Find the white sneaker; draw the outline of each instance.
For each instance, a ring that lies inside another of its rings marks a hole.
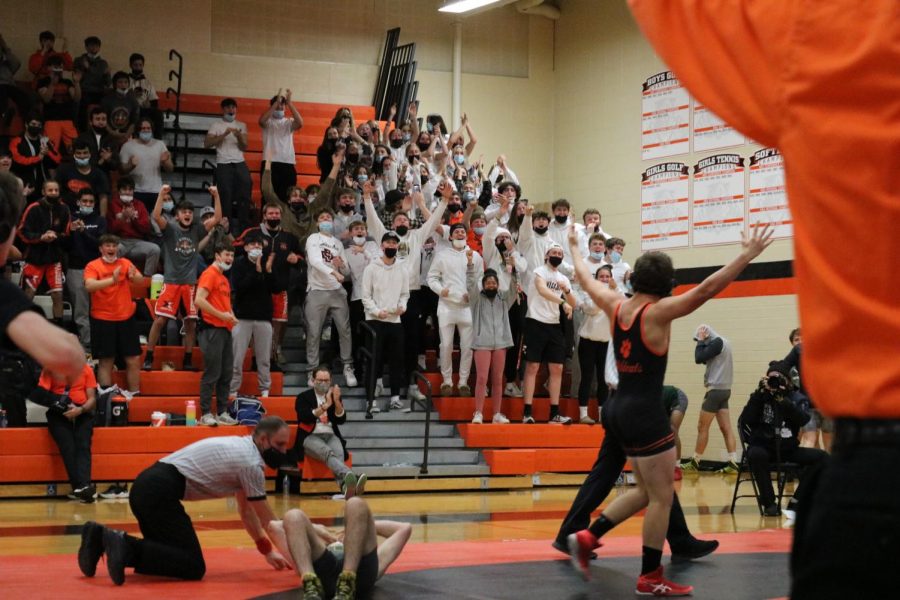
[[[476,411],[475,410],[471,423],[476,424],[482,424],[483,422],[483,417],[482,412]]]
[[[343,373],[348,387],[356,387],[358,384],[358,382],[353,369],[352,365],[345,365],[343,369]]]
[[[509,424],[510,420],[502,413],[496,413],[493,417],[492,422],[496,424]]]
[[[384,388],[382,382],[378,379],[375,386],[374,395],[376,398],[384,395]]]
[[[570,417],[559,414],[550,419],[548,423],[555,424],[561,424],[565,425],[573,423]]]
[[[326,342],[331,341],[331,337],[332,335],[330,325],[323,330],[321,337],[321,340]]]
[[[403,408],[403,404],[401,400],[398,398],[392,398],[389,405],[391,410],[399,410]]]
[[[522,422],[524,424],[534,424],[535,420],[532,415],[527,415],[523,417]]]
[[[784,509],[782,512],[783,516],[785,517],[784,526],[788,527],[792,527],[796,520],[796,511],[789,509]]]
[[[522,397],[523,393],[521,389],[514,382],[506,383],[505,390],[505,395],[512,397]]]
[[[200,425],[209,426],[217,426],[218,422],[215,416],[214,417],[211,413],[207,413],[202,416],[198,422]]]
[[[418,401],[422,401],[426,400],[426,397],[419,389],[417,384],[413,384],[411,383],[408,388],[407,395],[411,398]]]
[[[260,394],[260,397],[264,398],[268,398],[269,396],[269,390],[262,390]]]
[[[218,424],[229,426],[238,425],[238,421],[231,417],[227,412],[223,412],[216,417],[216,420]]]
[[[372,404],[371,408],[369,412],[372,413],[378,413],[380,412],[380,408],[378,406],[377,401],[373,401]]]

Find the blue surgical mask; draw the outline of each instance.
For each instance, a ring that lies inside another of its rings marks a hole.
[[[235,114],[228,113],[224,113],[223,116],[223,120],[227,122],[233,122],[235,119]]]
[[[455,161],[457,165],[463,165],[465,161],[465,156],[461,154],[456,154],[458,155],[454,155],[454,161]]]
[[[411,139],[411,134],[405,133],[402,135],[402,139],[404,143],[408,143]]]
[[[90,206],[91,207],[85,206],[79,206],[79,214],[87,216],[93,214],[94,211],[94,207]]]
[[[364,174],[361,174],[357,176],[357,181],[360,183],[366,183],[368,180],[368,175]]]
[[[620,252],[616,251],[612,251],[610,254],[610,259],[612,263],[616,263],[620,262],[622,258],[622,254]]]
[[[171,212],[174,208],[174,202],[172,201],[164,201],[162,204],[162,209],[167,212]]]
[[[595,260],[600,261],[604,259],[605,255],[603,252],[590,252],[590,257]]]
[[[139,135],[140,140],[147,142],[151,140],[153,136],[152,132],[147,132],[141,131]]]
[[[247,250],[247,255],[249,259],[255,261],[262,256],[262,248],[255,248]]]
[[[463,200],[467,202],[467,203],[472,201],[476,198],[474,192],[465,191],[462,195]]]
[[[475,233],[479,236],[483,236],[483,235],[485,231],[485,227],[474,227],[473,229]]]
[[[90,162],[90,158],[75,158],[74,161],[77,167],[85,167],[89,166]]]
[[[330,235],[333,234],[334,228],[333,222],[329,221],[323,221],[318,224],[319,232]]]
[[[285,115],[285,111],[283,110],[277,110],[273,111],[272,116],[275,119],[283,119]]]

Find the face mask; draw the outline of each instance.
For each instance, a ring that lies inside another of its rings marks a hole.
[[[92,126],[93,131],[97,134],[100,135],[104,135],[106,132],[106,128],[96,127],[97,126]]]
[[[272,117],[277,120],[283,119],[285,114],[285,110],[274,110],[272,114]]]
[[[233,122],[235,119],[235,114],[228,113],[224,113],[223,116],[223,120],[227,122]]]
[[[232,265],[231,264],[217,261],[216,264],[218,267],[222,272],[226,272],[230,269]]]
[[[462,249],[466,248],[467,244],[466,240],[462,239],[453,239],[452,242],[453,247],[458,250],[462,250]]]
[[[364,236],[354,236],[352,239],[354,244],[358,246],[360,246],[364,245],[366,241],[366,237]]]
[[[60,199],[61,198],[57,195],[58,196],[46,196],[46,199],[51,203],[58,203]]]
[[[37,137],[38,136],[42,133],[43,129],[41,126],[28,126],[27,129],[28,134],[33,137]]]
[[[262,248],[254,248],[247,251],[247,255],[249,259],[255,261],[262,256]]]
[[[496,241],[495,245],[496,245],[497,250],[503,254],[506,250],[506,246],[505,241]]]
[[[393,258],[396,256],[398,248],[384,248],[383,251],[384,256],[388,258]]]
[[[280,226],[281,220],[279,219],[268,219],[264,222],[266,223],[268,229],[275,230],[279,228]]]
[[[559,267],[559,266],[562,262],[562,257],[556,256],[552,256],[548,258],[548,263],[554,267]]]
[[[129,90],[127,89],[118,89],[117,87],[117,93],[121,96],[126,96]]]
[[[353,212],[354,208],[355,208],[353,204],[349,204],[351,205],[341,205],[340,208],[341,211],[348,214],[352,212]]]
[[[543,235],[547,232],[548,228],[546,226],[542,227],[534,227],[533,229],[535,233],[539,235]]]
[[[602,260],[605,256],[605,254],[601,252],[591,252],[590,255],[591,258],[598,261]]]
[[[429,179],[427,175],[421,175],[420,180],[421,185],[423,186],[427,184],[428,180]]]
[[[86,167],[90,165],[90,158],[75,158],[74,161],[77,167]]]
[[[315,201],[317,196],[316,195],[315,193],[311,193],[313,194],[309,194],[307,199],[308,203],[311,203]]]
[[[117,259],[116,255],[109,256],[105,254],[101,255],[102,260],[108,264],[110,264],[115,263]]]
[[[488,299],[493,299],[497,296],[498,290],[496,289],[483,289],[482,292]]]
[[[81,215],[85,215],[85,216],[93,214],[94,210],[95,209],[91,206],[79,206],[79,212]]]
[[[374,163],[377,164],[381,164],[383,161],[385,157],[386,156],[380,155],[376,155],[374,158]]]
[[[349,162],[354,163],[358,162],[359,158],[359,154],[358,153],[354,153],[352,154],[347,154],[346,157]]]
[[[54,67],[50,70],[55,74],[61,74],[63,70],[62,68],[58,67]]]
[[[407,133],[404,133],[402,136],[402,142],[404,143],[408,143],[411,139],[411,134]]]
[[[610,259],[612,263],[617,263],[621,261],[622,255],[620,252],[616,251],[612,251],[610,254]]]
[[[174,202],[172,201],[163,201],[162,206],[163,210],[167,212],[171,212],[174,208]]]
[[[457,165],[463,165],[465,161],[465,156],[461,154],[458,154],[454,156],[454,160]]]
[[[100,55],[100,53],[99,52],[95,53],[92,53],[88,52],[86,53],[89,58],[93,60],[99,57]]]
[[[318,224],[319,231],[324,234],[332,234],[334,230],[334,224],[330,221],[323,221]]]
[[[433,124],[429,122],[430,123],[426,123],[426,129],[428,133],[432,133],[434,129],[434,125]]]
[[[141,69],[133,69],[132,71],[132,75],[136,78],[142,78],[143,70]]]
[[[364,174],[361,174],[357,176],[357,181],[362,184],[368,181],[368,175]]]
[[[146,142],[150,141],[153,137],[153,136],[152,132],[145,132],[143,131],[139,133],[139,137],[142,141]]]
[[[279,469],[286,461],[286,453],[280,452],[274,448],[270,448],[261,453],[263,460],[267,466],[273,469]]]
[[[408,161],[411,165],[412,164],[417,160],[419,159],[419,157],[415,155],[411,155],[408,157]]]
[[[394,139],[390,141],[390,146],[395,149],[398,149],[402,147],[404,143],[402,139]]]
[[[568,216],[566,215],[555,215],[555,219],[558,224],[564,224],[568,221]]]
[[[457,213],[461,211],[462,209],[460,204],[453,203],[455,204],[448,204],[447,209],[450,213]]]
[[[321,395],[325,395],[329,388],[329,383],[321,382],[314,382],[314,389],[317,394]]]
[[[133,200],[133,196],[131,195],[120,195],[120,199],[122,202],[127,204],[132,202]]]
[[[395,232],[401,237],[405,236],[407,233],[409,229],[408,227],[404,225],[400,225],[395,228]]]
[[[474,192],[465,191],[462,195],[463,201],[464,199],[467,203],[472,201],[476,198]]]
[[[420,142],[416,144],[420,150],[420,151],[424,152],[428,150],[430,146],[430,144]]]
[[[484,233],[486,228],[484,227],[474,227],[473,229],[476,235],[481,236],[483,236]]]

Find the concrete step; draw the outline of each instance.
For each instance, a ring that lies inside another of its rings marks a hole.
[[[375,438],[357,437],[352,440],[351,449],[354,453],[358,450],[393,450],[400,449],[421,450],[423,446],[423,439],[414,437],[404,438],[396,438],[388,440],[381,438]],[[461,438],[449,437],[436,437],[432,436],[429,441],[430,448],[435,449],[461,449],[465,448],[465,442]]]
[[[411,466],[418,466],[422,463],[423,454],[422,449],[412,450],[379,449],[375,450],[357,450],[353,448],[351,443],[351,449],[354,467],[377,466],[387,467],[398,466],[402,467]],[[437,449],[429,452],[429,465],[433,464],[474,465],[481,463],[481,456],[478,450],[449,450]]]
[[[379,479],[421,477],[453,477],[476,476],[486,476],[490,474],[490,466],[478,464],[432,464],[429,459],[428,474],[421,474],[419,466],[381,466],[361,465],[358,471],[366,474],[370,479]],[[354,472],[358,469],[354,465]]]
[[[354,421],[348,422],[341,426],[341,431],[345,438],[352,440],[356,438],[400,438],[417,437],[421,439],[424,435],[425,422],[405,422],[401,423],[390,421],[379,421],[377,417],[370,421]],[[456,427],[451,424],[441,424],[432,422],[430,432],[431,438],[452,437],[456,435]]]

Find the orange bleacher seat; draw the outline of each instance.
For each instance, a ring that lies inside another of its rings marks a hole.
[[[526,475],[541,472],[586,472],[590,470],[597,457],[597,448],[542,448],[540,449],[519,449],[485,450],[484,455],[493,475]]]
[[[323,103],[307,102],[294,98],[294,103],[304,120],[308,118],[324,118],[331,119],[340,107],[345,106],[349,107],[357,123],[366,120],[373,119],[375,115],[374,107],[362,105],[344,105],[336,103]],[[225,96],[182,93],[180,103],[182,112],[190,113],[209,114],[221,114],[220,102]],[[269,108],[271,98],[246,98],[236,97],[241,121],[255,123],[261,113]],[[158,107],[163,110],[168,109],[174,110],[176,101],[175,97],[161,96]]]
[[[304,460],[301,466],[302,472],[302,478],[305,480],[328,479],[333,479],[333,475],[329,468],[323,463],[315,459],[305,455]],[[348,467],[352,467],[352,454],[345,463]]]
[[[604,437],[604,431],[601,425],[573,425],[565,427],[547,424],[535,424],[524,428],[519,424],[486,424],[482,425],[462,424],[457,427],[467,447],[494,448],[589,448],[595,451],[599,448]]]
[[[199,392],[202,372],[176,371],[142,371],[140,378],[141,394],[152,396],[196,396]],[[242,384],[239,391],[241,394],[252,395],[258,394],[256,372],[244,372]],[[283,373],[271,373],[272,382],[270,393],[274,396],[282,395],[283,385]],[[113,383],[125,387],[125,372],[118,371],[113,374]]]
[[[169,361],[175,363],[176,369],[180,369],[183,363],[184,353],[184,346],[156,346],[154,350],[153,370],[161,370],[163,362]],[[202,351],[199,346],[195,346],[192,352],[192,363],[197,369],[202,371],[204,367],[204,356]],[[243,371],[250,371],[252,364],[252,346],[245,355],[242,367]],[[142,364],[146,354],[146,346],[142,346],[141,357]]]
[[[450,397],[433,396],[434,407],[439,413],[441,420],[452,421],[471,421],[474,410],[474,398]],[[523,415],[524,399],[504,397],[502,406],[504,414],[513,421],[520,421]],[[536,397],[533,401],[533,416],[539,422],[547,421],[549,417],[550,405],[548,397]],[[577,420],[579,413],[577,398],[563,397],[560,401],[560,413]],[[486,398],[484,409],[484,419],[486,423],[493,417],[492,402]],[[589,405],[589,414],[597,419],[596,399],[591,399]],[[432,387],[436,391],[439,387]],[[438,381],[441,375],[437,374]]]
[[[133,398],[129,404],[129,423],[138,424],[150,423],[151,414],[156,411],[173,414],[184,414],[186,402],[191,401],[197,402],[199,396],[195,393],[182,395],[164,396],[154,396],[140,395]],[[289,422],[296,421],[295,398],[291,396],[271,396],[267,398],[260,398],[266,410],[266,416],[279,416]]]

